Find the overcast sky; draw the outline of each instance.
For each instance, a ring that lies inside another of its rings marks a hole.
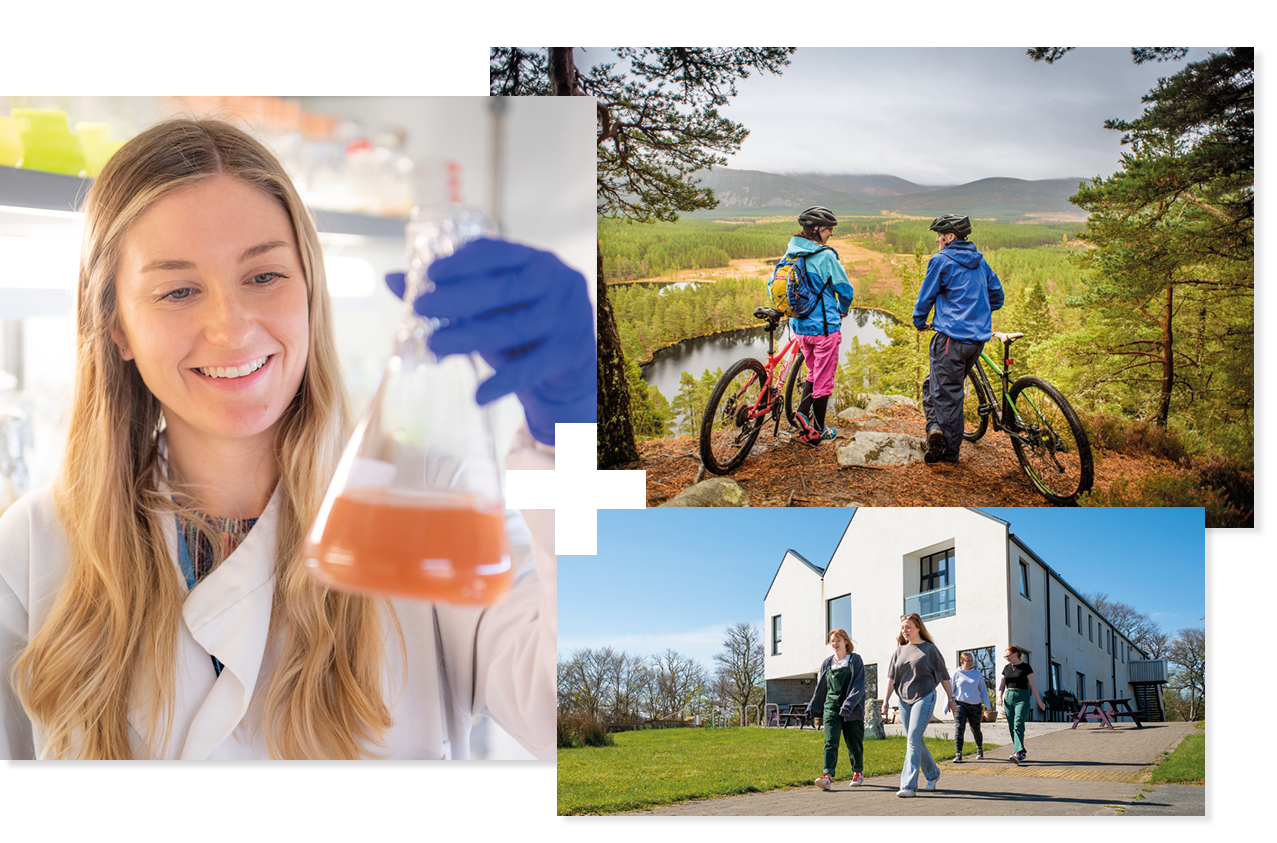
[[[1188,64],[1221,50],[1194,48],[1184,60],[1135,65],[1127,48],[1077,48],[1052,65],[1028,59],[1023,48],[799,48],[782,75],[755,75],[738,85],[738,95],[721,113],[749,128],[750,134],[728,167],[780,173],[809,172],[894,175],[924,185],[960,184],[988,177],[1005,176],[1032,180],[1106,176],[1120,169],[1121,133],[1102,127],[1107,118],[1135,119],[1142,113],[1141,96]]]

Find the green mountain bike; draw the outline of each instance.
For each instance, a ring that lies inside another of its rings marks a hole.
[[[1056,387],[1038,377],[1025,375],[1011,383],[1011,344],[1024,334],[994,332],[993,337],[1003,344],[1002,367],[983,350],[971,371],[964,388],[964,440],[975,442],[982,438],[991,422],[994,428],[1008,435],[1024,472],[1035,489],[1051,502],[1066,505],[1074,504],[1078,495],[1091,489],[1093,481],[1093,460],[1088,438],[1076,412]],[[997,373],[1001,382],[1001,402],[993,403],[994,390],[984,369],[985,364]]]

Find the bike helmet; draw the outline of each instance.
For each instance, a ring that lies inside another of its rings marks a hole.
[[[799,224],[806,228],[827,227],[837,226],[838,222],[834,214],[826,208],[819,206],[813,206],[801,212],[798,218]]]
[[[953,233],[959,239],[967,239],[972,230],[969,217],[952,214],[946,214],[937,218],[928,229],[941,234]]]

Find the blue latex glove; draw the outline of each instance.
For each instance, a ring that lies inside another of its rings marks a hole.
[[[522,403],[532,437],[545,444],[554,445],[554,423],[595,423],[597,414],[596,343],[591,306],[583,276],[550,253],[502,240],[480,239],[469,243],[429,267],[428,274],[436,289],[416,299],[413,309],[422,316],[449,320],[430,337],[429,346],[437,355],[478,352],[496,373],[477,388],[476,400],[483,405],[513,391]],[[387,274],[387,285],[401,298],[405,291],[404,273]]]

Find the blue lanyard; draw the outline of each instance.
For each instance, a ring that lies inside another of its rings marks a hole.
[[[180,517],[177,517],[177,534],[179,559],[188,587],[188,592],[194,588],[196,584],[195,574],[185,537]],[[224,665],[214,656],[210,655],[216,674],[219,678]]]

